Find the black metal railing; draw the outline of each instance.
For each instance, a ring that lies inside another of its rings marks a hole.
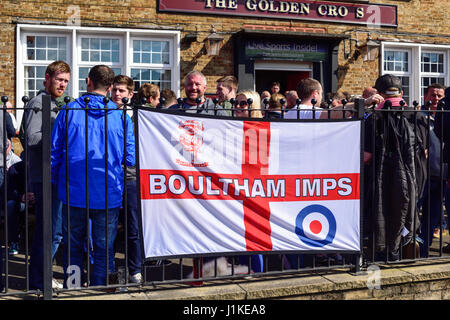
[[[340,268],[348,268],[356,272],[373,263],[393,263],[434,259],[447,257],[443,251],[444,233],[444,186],[440,190],[438,205],[440,209],[439,222],[440,237],[438,246],[430,244],[421,254],[417,251],[419,236],[431,237],[431,201],[427,201],[420,210],[415,202],[425,194],[429,200],[432,195],[431,183],[419,194],[415,195],[410,204],[413,208],[409,208],[412,219],[408,237],[400,237],[397,256],[392,254],[397,248],[392,249],[389,231],[383,233],[385,246],[377,247],[379,236],[373,226],[377,223],[375,213],[378,202],[374,201],[375,196],[385,196],[374,190],[383,190],[377,178],[380,174],[379,168],[381,144],[391,134],[412,139],[412,163],[416,168],[420,149],[426,150],[424,180],[431,181],[430,152],[432,123],[440,120],[438,137],[443,137],[443,116],[434,121],[435,115],[448,113],[440,102],[437,110],[430,110],[430,103],[426,104],[425,110],[419,110],[417,102],[412,109],[402,103],[395,108],[387,102],[383,109],[377,109],[375,105],[364,106],[364,100],[358,99],[353,102],[343,100],[338,108],[332,108],[331,101],[326,101],[325,109],[318,108],[317,101],[312,101],[311,109],[303,108],[312,112],[312,121],[321,121],[325,118],[351,118],[361,121],[362,130],[361,137],[361,253],[328,251],[324,255],[317,251],[302,252],[262,252],[197,255],[188,258],[172,256],[166,259],[147,259],[142,263],[143,284],[191,283],[195,285],[207,280],[237,278],[246,276],[257,277],[301,273]],[[66,126],[64,139],[66,147],[69,141],[68,130],[70,111],[84,112],[85,120],[84,133],[85,143],[84,158],[85,172],[76,172],[89,182],[89,99],[83,108],[68,107],[69,99],[60,107],[56,107],[47,95],[42,100],[42,109],[29,110],[29,99],[23,98],[24,106],[13,110],[24,110],[23,122],[27,122],[28,112],[42,113],[42,164],[42,192],[43,284],[41,288],[31,288],[30,283],[30,256],[31,234],[36,221],[34,215],[35,209],[29,200],[29,170],[24,170],[23,193],[23,212],[16,212],[21,218],[23,230],[22,247],[18,255],[10,255],[9,246],[8,187],[10,183],[7,170],[3,171],[2,207],[2,219],[0,227],[3,258],[2,282],[3,286],[0,296],[36,294],[50,300],[55,293],[52,283],[53,277],[61,284],[65,281],[61,249],[52,257],[52,202],[51,163],[52,112],[64,112]],[[127,167],[126,160],[123,166],[124,176],[124,193],[118,233],[115,242],[116,271],[111,273],[108,257],[106,260],[106,284],[91,286],[92,252],[89,223],[91,213],[89,194],[91,186],[86,182],[84,197],[86,205],[84,270],[79,270],[87,276],[74,287],[65,282],[65,287],[56,291],[95,289],[102,290],[124,289],[143,285],[129,280],[128,201],[126,174]],[[124,100],[121,108],[110,108],[106,97],[104,122],[106,147],[104,151],[105,183],[105,208],[108,213],[108,153],[108,111],[121,113],[123,121],[123,155],[127,159],[127,112],[133,112],[136,118],[136,110],[145,107],[142,103]],[[263,116],[262,121],[297,121],[283,119],[287,112],[296,114],[297,119],[301,118],[301,110],[296,107],[302,103],[298,99],[293,110],[288,109],[284,100],[278,119],[271,119],[267,100],[262,101],[261,107],[254,107],[256,103],[248,98],[247,102],[250,119],[255,111],[259,110]],[[71,202],[69,184],[69,152],[65,152],[64,162],[66,169],[65,189],[66,193],[67,228],[70,233]],[[179,98],[168,110],[163,98],[159,112],[177,113],[184,112],[183,99]],[[3,124],[2,134],[3,146],[7,144],[6,119],[8,109],[6,105],[7,97],[2,97],[1,120]],[[251,273],[252,257],[256,254],[263,254],[264,272]],[[24,133],[22,141],[23,151],[21,157],[27,168],[37,163],[30,164],[28,136]],[[223,116],[217,100],[213,100],[213,110],[201,109],[202,104],[199,100],[194,111],[209,111],[211,116]],[[439,142],[440,168],[438,180],[444,184],[446,173],[441,141]],[[247,260],[246,271],[240,268],[239,255]],[[208,262],[212,267],[212,273],[201,273]],[[239,108],[231,101],[233,107],[229,110],[233,118]],[[6,151],[3,147],[3,168],[7,168]],[[71,248],[71,236],[65,235],[66,247]],[[224,273],[219,271],[221,263],[226,263],[228,270]],[[108,214],[106,214],[106,243],[108,242]],[[371,154],[371,160],[364,162],[364,152]],[[424,225],[429,229],[420,232],[419,227]],[[71,254],[69,249],[66,258],[71,262]],[[319,112],[328,115],[319,120]],[[106,245],[106,257],[111,249]],[[396,132],[399,128],[408,132]],[[364,145],[369,143],[371,150]],[[401,122],[405,127],[398,127]],[[139,131],[135,128],[137,137]]]

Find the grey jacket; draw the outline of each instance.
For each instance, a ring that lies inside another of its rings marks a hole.
[[[211,99],[207,98],[206,99],[204,103],[197,106],[198,105],[190,105],[185,102],[182,106],[182,109],[186,111],[184,112],[190,113],[207,114],[211,115],[224,116],[228,116],[228,114],[226,110],[224,110],[222,106],[218,105],[216,106]],[[217,107],[217,110],[214,109]]]
[[[25,134],[27,137],[27,143],[29,159],[29,165],[30,172],[29,181],[31,183],[41,183],[42,181],[42,128],[42,97],[49,94],[45,92],[42,92],[31,99],[27,106],[22,122]],[[53,108],[57,107],[56,102],[52,97],[51,102],[51,126],[52,128],[57,114]],[[51,139],[51,136],[43,138]]]

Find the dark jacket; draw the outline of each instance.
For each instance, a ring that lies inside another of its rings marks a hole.
[[[414,229],[418,231],[419,226],[417,202],[423,191],[426,179],[426,166],[425,149],[427,132],[425,119],[423,114],[408,112],[387,112],[375,114],[376,137],[375,142],[375,152],[373,164],[375,168],[375,190],[370,190],[372,183],[365,186],[373,196],[369,208],[373,208],[372,216],[373,226],[375,233],[375,250],[383,253],[387,245],[390,259],[399,259],[399,250],[403,232],[405,244],[412,238]],[[366,120],[368,134],[373,134],[373,115]],[[417,139],[415,136],[414,123],[417,123]]]
[[[447,164],[450,163],[450,113],[446,112],[447,113],[441,113],[437,112],[436,117],[434,130],[438,138],[441,139],[444,144],[443,155],[443,162]],[[444,105],[444,110],[450,111],[450,87],[445,90]]]
[[[198,105],[190,105],[185,102],[181,107],[181,109],[179,105],[174,105],[169,108],[169,109],[176,110],[185,111],[183,112],[190,113],[205,114],[221,116],[226,116],[228,115],[228,111],[224,110],[222,106],[218,105],[215,105],[213,101],[211,99],[207,98],[206,98],[204,103]]]

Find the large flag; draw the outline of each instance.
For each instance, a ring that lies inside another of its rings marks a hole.
[[[141,207],[145,257],[163,257],[210,253],[223,253],[249,251],[360,251],[360,121],[296,122],[281,122],[245,121],[237,119],[219,119],[139,110],[138,116]]]

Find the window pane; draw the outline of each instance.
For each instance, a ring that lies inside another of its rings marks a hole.
[[[27,59],[36,61],[37,60],[49,61],[62,60],[64,61],[67,60],[66,53],[66,44],[67,38],[63,37],[31,36],[27,36]]]
[[[408,105],[410,105],[411,101],[410,100],[410,78],[408,77],[400,77],[402,81],[403,98]]]
[[[27,81],[28,85],[28,90],[33,91],[35,90],[35,80],[33,79],[31,80],[29,80]]]
[[[66,50],[60,50],[59,53],[58,60],[60,60],[67,61],[66,52]]]
[[[101,39],[101,50],[111,50],[111,40],[107,39]]]
[[[36,52],[36,60],[47,60],[46,57],[46,52],[45,50],[37,49]]]
[[[384,67],[385,71],[391,71],[408,72],[409,70],[408,56],[408,52],[404,51],[385,51],[385,56]]]
[[[35,76],[35,68],[33,67],[25,67],[25,77],[28,78],[34,78]]]
[[[89,51],[85,51],[83,50],[81,54],[82,54],[81,57],[82,61],[89,61]]]
[[[162,63],[165,64],[169,64],[170,62],[169,58],[169,54],[163,54],[162,57]]]
[[[112,50],[118,51],[120,50],[119,41],[120,40],[114,39],[112,41]]]
[[[151,79],[150,75],[150,71],[148,70],[142,70],[141,73],[141,79],[144,80],[149,80]]]
[[[60,49],[66,49],[66,39],[63,37],[59,37],[58,40],[58,45]]]
[[[152,51],[155,52],[161,52],[161,42],[157,41],[154,41],[152,44]]]
[[[112,68],[113,71],[115,75],[116,76],[121,74],[121,68]]]
[[[152,56],[152,62],[156,64],[161,64],[162,62],[162,57],[160,53],[153,53]]]
[[[140,54],[138,53],[133,53],[133,63],[141,63]]]
[[[36,37],[36,47],[39,48],[46,48],[46,37],[45,37],[40,36]]]
[[[85,93],[87,88],[86,85],[86,79],[89,73],[90,68],[88,67],[80,67],[79,70],[79,94],[80,96]]]
[[[142,53],[142,61],[141,59],[140,63],[146,63],[150,64],[151,62],[150,53]]]
[[[119,40],[114,39],[82,38],[82,61],[93,62],[120,62],[120,55]],[[84,50],[89,53],[83,53]]]
[[[90,43],[89,38],[82,38],[81,41],[82,45],[81,43],[81,48],[84,49],[88,49],[90,48],[89,41]]]
[[[45,73],[47,66],[40,66],[36,67],[36,72],[37,78],[44,79],[45,77]]]
[[[139,40],[133,40],[133,63],[158,64],[170,64],[170,57],[169,50],[170,46],[168,41],[161,41]]]
[[[100,39],[92,38],[90,40],[90,49],[98,49],[96,50],[100,49]]]
[[[58,41],[57,37],[48,37],[48,47],[51,48],[57,48],[58,46]]]
[[[142,41],[142,51],[150,52],[151,50],[151,41]]]
[[[111,61],[113,62],[117,62],[121,61],[119,59],[119,51],[112,51],[112,56]]]
[[[101,61],[103,62],[107,62],[111,61],[111,52],[103,51],[101,53]]]
[[[30,48],[34,48],[35,46],[35,37],[33,36],[29,36],[25,37],[27,38],[27,47]]]
[[[35,50],[31,49],[28,49],[27,52],[27,56],[28,60],[35,60]]]
[[[444,71],[444,55],[443,53],[431,52],[422,52],[421,61],[421,71],[423,72],[438,73],[443,73]]]
[[[47,59],[50,60],[54,60],[56,61],[58,59],[57,50],[48,50],[48,54]]]
[[[137,40],[134,40],[133,43],[133,50],[134,52],[141,51],[141,41]]]
[[[99,62],[100,60],[100,52],[98,51],[91,51],[90,54],[90,59],[89,61],[95,62]]]
[[[157,81],[161,80],[161,74],[162,72],[158,70],[152,70],[152,80]]]
[[[43,83],[45,78],[45,74],[46,66],[25,66],[24,69],[24,95],[25,95],[31,98],[37,95],[40,90],[44,88]]]

